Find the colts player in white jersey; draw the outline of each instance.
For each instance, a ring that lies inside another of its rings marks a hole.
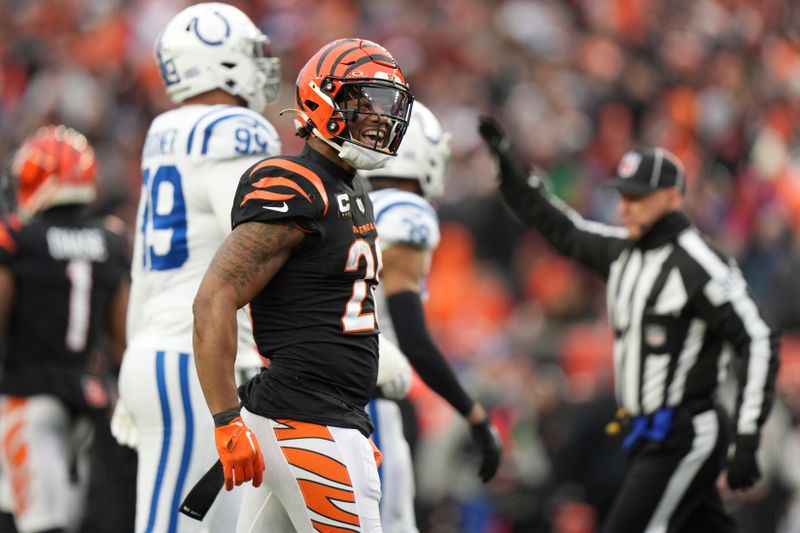
[[[384,336],[398,345],[424,382],[453,406],[470,423],[473,440],[481,454],[480,477],[485,481],[491,479],[498,468],[502,449],[501,441],[484,408],[464,391],[446,360],[432,341],[425,325],[422,303],[425,279],[429,269],[432,254],[439,242],[440,235],[437,215],[428,200],[442,196],[450,155],[449,134],[444,132],[435,116],[417,100],[413,107],[409,126],[397,155],[382,168],[359,173],[370,181],[372,189],[370,193],[383,255],[383,266],[378,293],[379,322]],[[394,401],[378,398],[369,403],[368,408],[375,427],[373,439],[385,456],[380,470],[382,487],[381,521],[384,533],[407,533],[416,531],[413,503],[414,488],[413,473],[409,448],[404,438],[399,408]]]
[[[187,7],[170,21],[158,39],[155,53],[168,96],[180,106],[155,118],[148,132],[142,155],[142,187],[137,216],[132,269],[132,286],[128,316],[128,345],[119,377],[120,400],[111,427],[118,440],[138,448],[136,532],[231,531],[239,510],[241,490],[220,495],[202,523],[179,514],[179,506],[188,491],[218,457],[211,434],[214,426],[203,399],[192,357],[192,302],[205,270],[217,248],[230,231],[230,215],[239,176],[254,162],[280,153],[280,142],[274,127],[261,115],[266,105],[277,98],[280,81],[280,60],[269,56],[268,39],[240,9],[222,3],[204,3]],[[261,360],[255,348],[248,314],[239,310],[237,370],[241,381],[248,370],[261,368]]]

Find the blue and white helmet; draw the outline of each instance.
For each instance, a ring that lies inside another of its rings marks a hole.
[[[193,96],[216,89],[221,89],[244,100],[248,108],[260,113],[266,106],[277,99],[281,81],[279,58],[271,57],[268,37],[258,29],[250,18],[234,6],[216,2],[209,2],[189,6],[173,17],[162,32],[157,42],[155,53],[167,94],[173,102],[180,103]]]
[[[440,197],[444,194],[446,176],[451,154],[450,145],[450,132],[444,132],[440,123],[430,110],[418,101],[414,101],[408,128],[395,157],[391,158],[382,168],[368,171],[359,171],[359,175],[365,178],[374,178],[387,177],[397,179],[418,180],[424,198],[428,200]]]

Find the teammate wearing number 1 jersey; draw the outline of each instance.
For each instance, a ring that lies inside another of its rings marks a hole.
[[[93,354],[104,346],[110,347],[118,360],[124,345],[125,309],[128,291],[126,242],[123,236],[108,228],[107,220],[88,214],[85,206],[95,198],[97,166],[93,150],[84,135],[63,126],[46,126],[24,141],[13,157],[10,175],[16,188],[17,214],[0,218],[0,469],[11,494],[10,506],[17,530],[22,533],[61,532],[80,525],[88,476],[88,449],[78,444],[87,437],[93,423],[106,418],[107,396],[99,378],[89,372]]]
[[[265,159],[243,174],[232,211],[234,229],[215,254],[194,301],[194,344],[198,373],[205,397],[216,424],[215,435],[227,489],[252,480],[245,493],[238,531],[302,532],[327,531],[380,532],[378,454],[367,439],[373,428],[364,408],[374,391],[378,369],[378,331],[372,294],[380,268],[380,252],[371,202],[355,174],[357,169],[376,168],[396,153],[408,123],[412,99],[395,59],[382,46],[362,39],[342,39],[323,46],[304,66],[297,79],[296,93],[297,133],[308,140],[300,155]],[[234,382],[235,312],[249,302],[259,351],[272,360],[270,366],[238,391]]]
[[[202,3],[185,8],[168,23],[157,41],[155,53],[168,97],[180,106],[156,117],[149,128],[142,154],[142,181],[132,262],[132,288],[128,316],[128,345],[119,377],[120,400],[112,420],[112,431],[120,441],[138,447],[136,532],[232,531],[239,508],[239,494],[228,494],[218,498],[202,524],[178,513],[181,500],[217,457],[213,442],[207,438],[213,423],[204,406],[192,355],[192,300],[214,252],[230,230],[230,211],[240,174],[257,160],[280,153],[280,143],[274,127],[260,114],[277,97],[280,80],[279,60],[269,56],[269,39],[236,7],[219,3]],[[247,312],[240,310],[235,327],[238,350],[237,369],[240,382],[261,368]]]

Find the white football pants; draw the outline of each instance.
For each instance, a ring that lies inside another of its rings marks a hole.
[[[16,527],[20,533],[24,533],[54,529],[77,530],[82,519],[89,475],[88,451],[92,433],[91,423],[86,419],[73,420],[62,402],[56,397],[45,395],[27,397],[0,396],[0,459],[5,497],[11,496],[11,502],[4,502],[3,508],[10,506]]]
[[[414,498],[415,492],[412,460],[410,449],[404,435],[401,412],[396,402],[389,400],[376,398],[369,402],[367,409],[375,428],[372,439],[383,454],[383,461],[379,469],[382,492],[380,507],[381,522],[384,533],[417,533],[414,506]]]
[[[381,492],[374,451],[371,442],[356,429],[342,428],[289,420],[274,420],[259,416],[242,409],[242,417],[259,441],[266,465],[263,484],[255,489],[250,482],[234,489],[233,493],[241,490],[245,495],[236,533],[301,533],[340,532],[381,533],[379,502]]]
[[[123,402],[130,413],[139,432],[135,533],[227,533],[234,532],[241,501],[241,491],[221,492],[201,523],[178,512],[179,507],[187,493],[218,458],[214,436],[214,425],[202,393],[191,353],[145,349],[128,350],[125,354],[119,376],[119,401]]]

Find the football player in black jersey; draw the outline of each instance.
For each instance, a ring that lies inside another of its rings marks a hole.
[[[89,373],[90,358],[104,342],[118,359],[124,347],[125,310],[127,303],[127,245],[123,236],[107,228],[104,220],[87,215],[84,208],[96,195],[96,163],[93,150],[83,135],[63,126],[47,126],[28,138],[14,155],[10,172],[17,188],[17,210],[21,218],[10,214],[0,221],[0,351],[4,355],[0,383],[0,452],[4,481],[11,484],[15,525],[20,532],[65,531],[82,517],[82,505],[77,504],[85,487],[85,469],[76,468],[75,457],[85,450],[74,448],[75,432],[86,425],[86,415],[105,413],[108,401],[101,381]]]
[[[300,155],[268,158],[248,169],[241,180],[232,211],[233,231],[220,246],[205,275],[194,302],[194,347],[197,370],[204,394],[215,421],[215,432],[227,489],[251,480],[255,488],[247,487],[238,530],[283,532],[324,530],[379,532],[380,484],[376,465],[380,455],[368,439],[373,427],[364,409],[374,390],[378,364],[378,331],[372,294],[381,265],[372,205],[355,174],[356,169],[375,169],[396,153],[408,123],[412,99],[397,63],[384,47],[362,39],[341,39],[325,45],[303,66],[296,85],[298,134],[307,141]],[[268,369],[236,391],[233,367],[236,344],[235,310],[250,303],[256,340],[260,353],[272,361]]]

